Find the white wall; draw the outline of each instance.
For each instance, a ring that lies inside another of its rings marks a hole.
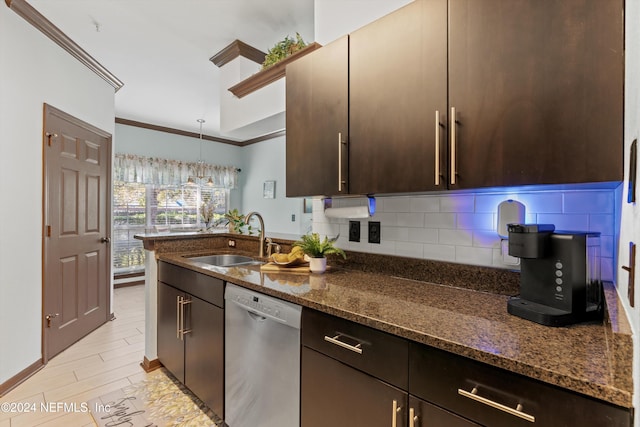
[[[618,288],[634,333],[634,352],[635,356],[634,365],[634,404],[636,408],[635,426],[640,427],[640,377],[640,295],[640,277],[636,273],[635,288],[635,308],[631,308],[626,298],[627,293],[628,273],[620,267],[629,263],[628,246],[630,241],[640,246],[640,209],[638,200],[635,204],[627,204],[627,188],[630,144],[635,139],[640,139],[640,28],[637,24],[640,20],[640,0],[627,0],[625,8],[626,30],[625,56],[626,58],[625,105],[625,181],[622,199],[622,211],[619,253],[619,259],[617,271],[618,277]],[[636,254],[635,270],[640,272],[640,254]],[[640,191],[636,193],[636,197],[640,197]]]
[[[264,219],[267,236],[271,233],[280,233],[298,235],[305,233],[309,225],[309,215],[303,216],[302,211],[303,198],[286,198],[285,137],[280,137],[245,147],[245,168],[241,176],[241,180],[243,188],[243,212],[257,211],[261,213]],[[263,199],[263,183],[267,180],[276,180],[276,199]],[[295,215],[295,221],[291,220],[291,215]]]
[[[0,198],[5,202],[0,205],[0,383],[4,382],[41,358],[42,274],[40,259],[42,248],[42,151],[43,103],[47,103],[112,134],[114,130],[114,89],[106,82],[78,62],[3,4],[0,8],[0,118],[0,130],[3,140],[0,144]]]

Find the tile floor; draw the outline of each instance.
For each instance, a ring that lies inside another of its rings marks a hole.
[[[161,372],[146,374],[140,365],[144,355],[144,285],[138,285],[114,290],[114,311],[116,319],[104,325],[52,359],[43,369],[0,399],[0,404],[7,402],[35,403],[36,412],[10,413],[0,411],[0,427],[76,427],[95,426],[91,415],[82,411],[68,412],[40,411],[40,404],[53,402],[70,404],[74,402],[79,405],[107,393],[138,382]]]

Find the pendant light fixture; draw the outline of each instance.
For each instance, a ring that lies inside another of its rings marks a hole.
[[[198,160],[196,164],[195,171],[195,177],[189,176],[186,185],[193,185],[200,184],[206,177],[207,179],[206,185],[213,186],[214,184],[211,176],[206,176],[206,166],[204,161],[202,158],[203,127],[204,120],[200,118],[196,120],[199,124],[199,155]]]

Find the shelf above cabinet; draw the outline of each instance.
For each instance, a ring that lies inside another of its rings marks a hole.
[[[309,43],[308,46],[293,54],[274,65],[251,76],[228,89],[231,92],[237,97],[241,98],[277,80],[285,76],[286,69],[286,65],[308,54],[321,47],[323,47],[318,43]]]

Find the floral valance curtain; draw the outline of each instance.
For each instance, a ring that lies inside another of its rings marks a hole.
[[[178,185],[185,184],[189,177],[194,177],[199,174],[208,180],[209,176],[213,180],[214,186],[230,189],[236,188],[237,182],[238,169],[233,166],[222,166],[209,164],[148,157],[126,154],[116,154],[114,164],[114,180],[126,182],[161,185]],[[197,173],[200,166],[201,172]]]

